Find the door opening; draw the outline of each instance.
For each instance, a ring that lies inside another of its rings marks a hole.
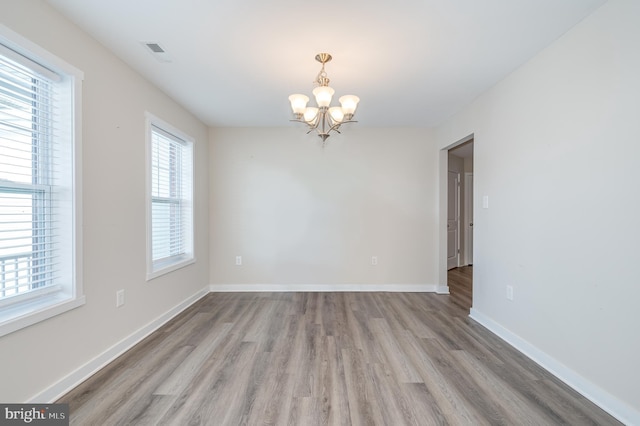
[[[447,199],[446,256],[447,286],[454,302],[468,309],[472,308],[472,297],[473,281],[472,277],[473,251],[473,164],[474,141],[473,135],[460,141],[447,151]]]

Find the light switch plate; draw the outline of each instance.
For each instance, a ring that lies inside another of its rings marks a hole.
[[[122,290],[118,290],[116,293],[116,307],[120,307],[124,305],[125,303],[125,293],[123,288]]]
[[[513,300],[514,297],[513,292],[513,286],[507,285],[506,288],[506,298],[509,300]]]

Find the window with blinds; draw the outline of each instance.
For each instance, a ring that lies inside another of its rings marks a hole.
[[[46,79],[5,58],[0,59],[0,218],[0,299],[7,299],[13,296],[28,293],[54,285],[56,255],[53,246],[54,221],[52,207],[52,163],[57,155],[51,140],[55,124],[53,118],[54,86]]]
[[[193,262],[193,214],[192,210],[193,162],[193,142],[186,136],[155,118],[149,122],[150,140],[149,158],[150,207],[150,231],[148,273],[148,279]]]
[[[75,263],[74,168],[74,146],[73,117],[75,78],[33,57],[15,42],[16,35],[11,39],[0,33],[0,335],[50,316],[43,313],[52,305],[57,305],[56,311],[60,311],[60,305],[79,296],[76,286]],[[25,319],[34,315],[39,318]]]

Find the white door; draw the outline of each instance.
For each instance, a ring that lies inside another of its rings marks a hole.
[[[465,196],[464,211],[465,221],[464,219],[465,235],[466,265],[473,265],[473,173],[465,173],[465,181],[464,190]]]
[[[448,171],[448,209],[447,232],[447,269],[451,269],[459,266],[459,220],[460,188],[460,175],[458,172]]]

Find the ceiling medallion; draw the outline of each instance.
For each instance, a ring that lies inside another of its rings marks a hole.
[[[340,132],[339,128],[342,124],[354,122],[353,117],[359,101],[359,97],[352,95],[346,95],[339,98],[340,106],[330,106],[333,94],[336,91],[328,85],[330,81],[325,71],[325,64],[331,60],[332,56],[327,53],[320,53],[314,58],[323,65],[314,82],[316,86],[312,92],[316,100],[317,107],[307,107],[310,98],[302,94],[292,94],[289,98],[295,119],[290,121],[300,122],[306,124],[309,129],[307,134],[315,130],[324,143],[329,136],[331,131]]]

